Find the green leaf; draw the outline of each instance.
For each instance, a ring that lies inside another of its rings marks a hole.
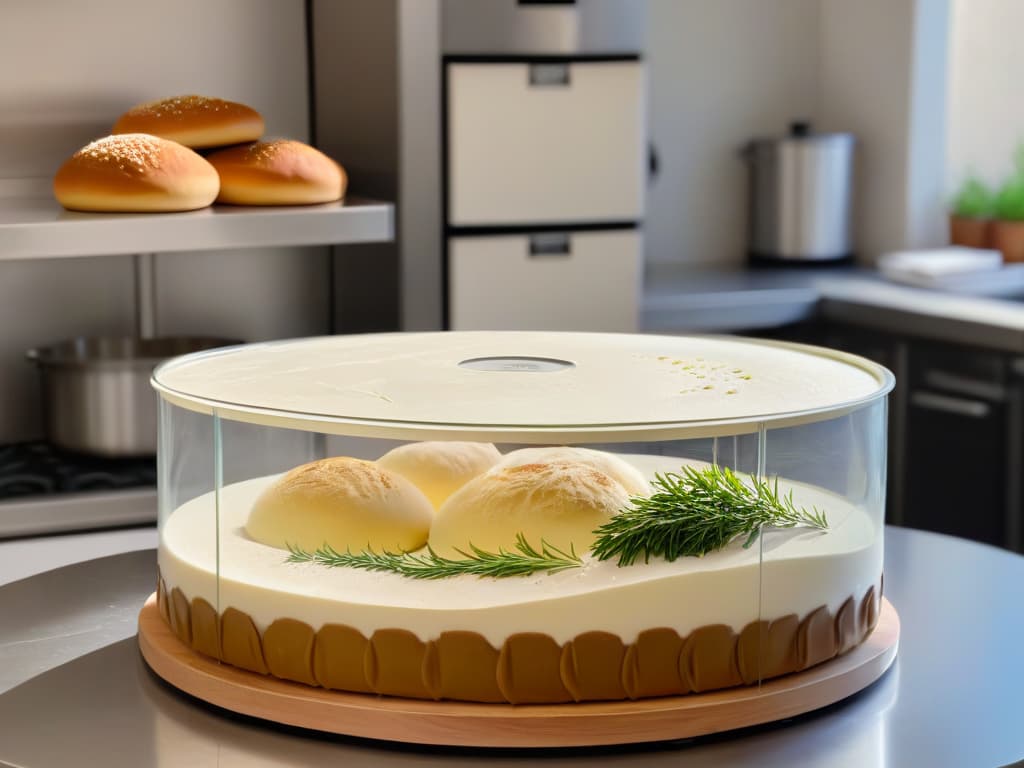
[[[1013,221],[1024,221],[1024,179],[1016,176],[1006,182],[998,191],[995,197],[993,208],[995,217],[1000,220]]]
[[[750,547],[766,527],[786,528],[801,525],[824,529],[828,526],[825,514],[816,509],[796,508],[791,493],[780,497],[777,479],[772,483],[753,476],[747,484],[728,468],[713,466],[701,469],[685,466],[680,473],[658,474],[653,484],[654,492],[650,497],[634,496],[629,506],[599,528],[591,551],[600,561],[617,557],[619,566],[630,565],[640,560],[647,563],[653,556],[672,561],[684,556],[701,556],[724,547],[742,536],[744,549]]]
[[[487,552],[471,544],[469,552],[457,550],[462,558],[449,558],[441,556],[428,547],[426,553],[410,553],[374,552],[371,548],[358,553],[339,552],[327,543],[312,553],[290,544],[287,562],[296,563],[312,562],[329,567],[350,567],[365,570],[395,573],[415,579],[437,579],[466,574],[496,578],[530,575],[539,572],[555,572],[580,566],[583,562],[570,545],[569,553],[542,541],[539,551],[520,532],[513,551],[500,550],[496,553]]]
[[[952,205],[952,211],[955,215],[967,218],[989,218],[994,214],[995,196],[990,188],[974,175],[966,179],[955,196]]]

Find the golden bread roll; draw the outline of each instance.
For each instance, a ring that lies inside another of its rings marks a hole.
[[[55,197],[61,205],[70,210],[104,212],[161,212],[193,210],[210,205],[216,197],[219,189],[219,178],[213,166],[195,152],[175,142],[144,134],[129,134],[106,137],[95,141],[78,151],[62,165],[55,176],[53,186]]]
[[[292,140],[275,140],[226,149],[207,156],[220,175],[221,185],[218,202],[242,205],[295,205],[324,203],[338,200],[344,196],[347,184],[347,176],[340,165],[318,150],[304,143]]]
[[[327,544],[340,552],[361,552],[369,547],[377,552],[398,552],[418,549],[425,544],[433,516],[433,509],[428,499],[409,481],[370,462],[348,457],[333,457],[302,465],[289,471],[263,492],[255,502],[245,526],[247,534],[254,540],[273,547],[284,549],[294,545],[311,552]]]
[[[429,498],[436,510],[454,492],[468,481],[492,468],[502,458],[500,453],[492,443],[449,441],[425,441],[400,446],[388,452],[377,461],[378,465],[403,476],[415,484]]]
[[[518,534],[522,534],[531,545],[537,548],[544,542],[569,552],[570,545],[581,555],[587,551],[595,538],[594,531],[629,503],[629,495],[620,483],[603,472],[578,462],[557,461],[496,468],[472,480],[450,496],[437,512],[427,542],[440,555],[459,558],[457,550],[470,551],[470,544],[486,551],[514,550]]]
[[[135,105],[119,118],[113,128],[113,134],[147,133],[178,142],[191,148],[211,148],[258,140],[264,133],[264,120],[257,111],[246,105],[221,99],[194,95],[186,95]]]
[[[511,467],[533,463],[559,461],[570,461],[584,464],[607,474],[619,482],[630,495],[650,495],[650,487],[643,474],[635,467],[613,453],[579,447],[559,446],[545,446],[547,447],[528,448],[512,451],[505,455],[498,464],[499,467]]]

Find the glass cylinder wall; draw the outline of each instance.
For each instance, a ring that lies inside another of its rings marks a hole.
[[[748,686],[824,663],[854,648],[868,636],[881,612],[887,373],[859,359],[824,357],[863,381],[864,395],[806,412],[758,410],[752,417],[649,423],[516,423],[513,412],[542,371],[474,380],[467,400],[493,389],[493,424],[395,421],[241,405],[163,384],[161,403],[159,605],[182,643],[247,671],[329,689],[407,697],[501,703],[539,703],[648,698]],[[380,403],[388,383],[363,378],[343,382],[348,396]],[[819,352],[771,348],[772,364]],[[552,391],[561,396],[588,382],[567,378]],[[303,375],[337,377],[341,363]],[[677,347],[664,356],[668,362],[688,360]],[[564,357],[571,360],[575,338],[566,339]],[[201,356],[190,361],[193,375],[205,365]],[[644,355],[650,337],[635,337]]]

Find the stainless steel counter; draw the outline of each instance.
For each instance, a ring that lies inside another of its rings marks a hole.
[[[650,332],[731,332],[773,328],[818,316],[885,331],[1018,353],[1024,352],[1024,298],[982,298],[909,287],[886,281],[872,270],[848,267],[800,268],[698,268],[675,264],[652,264],[646,273],[641,329]]]
[[[766,269],[692,267],[678,264],[651,264],[645,272],[641,322],[641,330],[648,332],[729,332],[777,327],[815,317],[822,297],[816,281],[827,275],[844,279],[870,272],[843,267],[822,269],[784,268]]]
[[[538,760],[558,765],[722,766],[923,766],[931,768],[1002,766],[1024,757],[1024,655],[1019,648],[1024,632],[1024,558],[995,549],[932,534],[889,528],[886,545],[886,593],[901,614],[903,636],[897,663],[879,682],[847,701],[787,722],[702,739],[618,749],[515,751],[429,749],[335,737],[278,727],[208,707],[168,687],[150,673],[136,651],[133,620],[155,577],[153,551],[118,555],[63,568],[0,587],[0,760],[21,768],[184,766],[408,766],[497,763],[512,766],[534,765]]]

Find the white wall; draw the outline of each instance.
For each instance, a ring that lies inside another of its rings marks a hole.
[[[855,197],[855,217],[858,223],[857,246],[875,255],[903,240],[904,216],[890,214],[901,210],[907,184],[906,164],[903,159],[908,127],[909,72],[911,56],[909,43],[913,26],[913,3],[902,0],[864,0],[852,3],[845,0],[823,0],[821,89],[823,102],[823,117],[830,130],[849,130],[858,138]],[[864,221],[873,222],[865,228]]]
[[[948,117],[952,0],[917,0],[915,4],[915,19],[913,35],[913,57],[911,63],[911,108],[908,143],[908,173],[906,243],[911,248],[924,248],[946,244],[948,240],[947,194],[946,190]]]
[[[649,0],[648,56],[650,64],[650,131],[661,158],[661,175],[649,189],[646,232],[646,254],[648,262],[741,263],[746,259],[746,171],[737,151],[750,138],[782,134],[794,118],[817,118],[819,97],[819,0]]]
[[[943,193],[947,40],[949,0],[822,0],[820,99],[822,123],[827,129],[852,131],[858,138],[858,158],[855,197],[856,245],[862,261],[871,262],[887,250],[938,245],[945,239]]]
[[[1024,28],[1024,3],[1019,0],[952,0],[952,13],[947,181],[951,194],[968,173],[975,173],[993,184],[998,184],[1011,170],[1015,149],[1024,142],[1024,95],[1021,90],[1021,33]]]
[[[4,0],[0,23],[0,165],[0,193],[12,177],[50,177],[65,157],[93,138],[106,134],[117,115],[138,101],[187,93],[214,95],[250,103],[265,115],[268,135],[309,138],[303,0],[178,0],[172,3],[155,0]],[[168,254],[158,258],[158,332],[231,336],[248,340],[321,333],[327,329],[328,306],[326,256],[323,249],[262,249],[257,251]],[[129,256],[90,259],[0,263],[0,443],[39,436],[36,374],[23,360],[24,349],[76,335],[132,333],[133,283]]]
[[[746,238],[746,176],[735,150],[751,137],[782,134],[792,118],[811,118],[821,130],[850,131],[859,139],[853,236],[860,260],[869,263],[886,250],[934,245],[944,242],[946,81],[949,0],[649,0],[649,36],[651,133],[662,157],[662,175],[650,190],[647,222],[647,261],[734,264],[744,263]],[[1021,19],[1006,28],[1020,29],[1024,3],[1017,0],[979,0],[979,5],[1012,5]],[[973,7],[976,0],[956,0],[960,5]],[[1018,109],[1024,128],[1024,108]]]

